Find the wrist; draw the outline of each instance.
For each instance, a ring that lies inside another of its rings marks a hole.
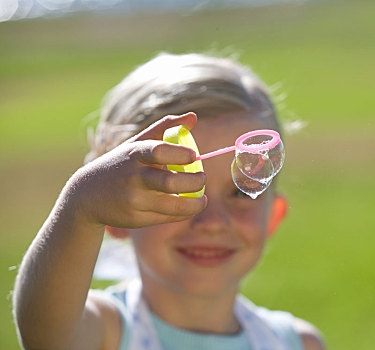
[[[63,217],[73,225],[76,227],[86,228],[94,232],[98,231],[103,233],[105,225],[97,221],[90,208],[91,206],[87,204],[91,202],[89,197],[85,195],[84,186],[81,175],[77,171],[69,180],[62,191],[56,204],[55,209],[59,216]]]

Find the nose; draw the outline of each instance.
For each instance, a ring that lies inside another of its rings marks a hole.
[[[201,212],[193,217],[190,222],[191,226],[195,230],[213,234],[223,232],[227,230],[230,226],[230,219],[229,214],[223,204],[220,200],[216,198],[208,197],[208,203],[205,209]]]

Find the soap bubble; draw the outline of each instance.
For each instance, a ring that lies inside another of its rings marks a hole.
[[[274,176],[280,171],[283,165],[285,158],[285,151],[284,146],[281,140],[280,141],[280,142],[274,147],[267,151],[268,155],[268,156],[272,163],[274,168]]]
[[[237,188],[244,193],[248,195],[253,199],[255,199],[268,188],[270,183],[262,183],[258,181],[252,179],[243,174],[243,172],[239,168],[237,164],[236,157],[234,157],[231,166],[231,172],[233,181]]]
[[[256,154],[245,152],[241,152],[236,155],[236,159],[237,165],[239,169],[243,174],[249,178],[265,184],[272,180],[274,173],[274,168],[272,163],[270,159],[265,155],[260,153]]]
[[[235,144],[236,148],[236,155],[231,165],[232,178],[236,186],[243,192],[250,196],[254,199],[268,188],[271,183],[273,178],[280,170],[284,162],[285,156],[285,150],[279,134],[275,131],[271,130],[258,130],[244,134],[237,139]]]
[[[194,149],[197,155],[196,160],[193,164],[199,164],[198,168],[189,169],[190,165],[186,166],[180,165],[167,165],[169,170],[194,172],[203,171],[202,160],[221,155],[226,153],[235,151],[236,154],[231,165],[231,170],[232,178],[236,186],[244,193],[255,199],[269,187],[273,179],[280,170],[283,165],[285,157],[284,147],[280,137],[279,133],[273,130],[257,130],[246,133],[237,138],[234,145],[226,147],[201,155],[199,153],[195,142],[188,129],[178,126],[166,130],[163,137],[163,140],[188,146]],[[202,197],[204,189],[197,193]]]

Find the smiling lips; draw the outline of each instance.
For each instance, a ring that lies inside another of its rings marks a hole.
[[[212,267],[219,265],[224,262],[229,258],[235,253],[235,249],[232,249],[220,247],[204,247],[201,246],[197,247],[180,247],[176,250],[184,257],[190,261],[201,266]]]

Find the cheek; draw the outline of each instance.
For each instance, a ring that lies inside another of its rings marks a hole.
[[[165,256],[163,249],[164,248],[160,240],[156,234],[148,229],[138,230],[137,228],[136,232],[131,232],[130,236],[132,240],[138,264],[141,274],[151,275],[155,275],[155,269],[157,266],[157,270],[161,269],[165,264],[165,258],[162,257]]]
[[[165,250],[172,244],[172,240],[179,228],[179,223],[173,223],[169,224],[166,224],[130,230],[130,236],[132,240],[138,258],[144,258],[149,257],[153,260],[153,257],[164,253]]]
[[[151,248],[154,247],[157,249],[154,244],[157,244],[156,236],[148,229],[138,229],[134,230],[131,230],[130,235],[135,251],[138,260],[141,262],[149,259],[155,249]]]
[[[266,233],[266,225],[257,222],[251,221],[246,224],[246,221],[244,221],[236,227],[238,227],[238,232],[241,232],[241,236],[246,243],[252,247],[263,246],[267,236]]]
[[[257,231],[267,230],[268,224],[269,215],[273,197],[272,193],[269,191],[267,191],[254,200],[249,198],[241,199],[232,199],[227,203],[227,207],[229,212],[233,219],[240,223],[247,225]]]
[[[240,233],[242,238],[246,241],[246,243],[254,247],[259,246],[263,246],[267,236],[267,212],[263,209],[258,207],[246,208],[238,208],[232,207],[231,212],[232,223],[236,229],[236,231]]]
[[[250,202],[249,203],[250,199],[246,199],[247,202],[241,205],[232,203],[228,206],[228,210],[233,220],[238,224],[243,226],[244,225],[258,230],[265,226],[267,221],[268,213],[264,206],[258,205],[256,203]]]

